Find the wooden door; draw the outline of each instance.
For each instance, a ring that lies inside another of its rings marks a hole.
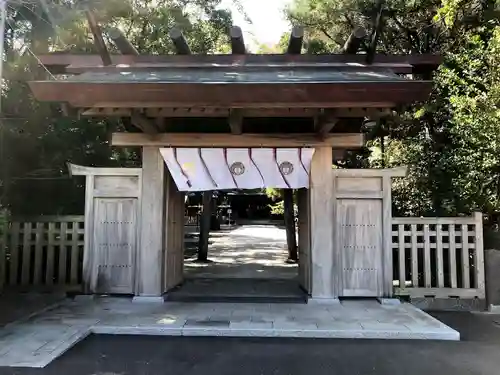
[[[337,216],[338,244],[342,252],[342,295],[346,297],[378,297],[383,295],[382,275],[382,238],[383,233],[382,218],[382,199],[338,199]]]
[[[94,293],[134,294],[134,279],[136,244],[137,222],[137,198],[94,198],[94,233],[93,248],[94,254],[92,282],[91,288]]]
[[[309,293],[311,292],[310,287],[310,283],[311,273],[310,269],[311,263],[310,247],[309,202],[309,191],[306,189],[298,189],[298,221],[299,253],[299,282],[302,288]]]

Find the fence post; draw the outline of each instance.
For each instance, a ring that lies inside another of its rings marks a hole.
[[[474,261],[475,267],[475,287],[479,290],[482,297],[485,298],[485,280],[484,257],[483,230],[483,216],[481,212],[474,212],[475,230],[475,257]]]

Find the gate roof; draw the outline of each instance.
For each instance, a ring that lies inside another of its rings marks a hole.
[[[355,29],[347,42],[343,54],[300,54],[305,31],[299,27],[293,27],[287,52],[283,54],[251,54],[246,51],[241,30],[237,26],[230,29],[232,53],[216,55],[193,55],[179,30],[173,29],[170,34],[178,55],[140,55],[119,30],[107,32],[123,55],[114,55],[109,53],[95,21],[89,18],[99,55],[85,55],[56,53],[39,56],[40,62],[52,73],[59,76],[55,79],[29,82],[36,99],[42,101],[61,102],[77,109],[81,114],[89,116],[112,116],[126,118],[137,129],[150,134],[180,131],[184,133],[210,127],[210,131],[239,134],[243,132],[264,133],[276,130],[280,133],[307,133],[319,135],[321,140],[330,133],[358,133],[364,120],[389,115],[392,108],[427,99],[432,87],[429,73],[441,63],[441,57],[434,55],[380,55],[372,51],[365,54],[356,54],[364,34]]]

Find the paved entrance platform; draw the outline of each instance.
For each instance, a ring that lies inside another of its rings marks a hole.
[[[27,321],[0,330],[0,366],[23,367],[44,367],[90,334],[110,334],[175,336],[280,337],[391,339],[414,339],[459,340],[459,333],[429,315],[409,304],[383,305],[374,300],[358,301],[346,301],[333,305],[273,304],[185,303],[169,302],[161,304],[147,303],[133,303],[130,299],[114,298],[89,299],[67,300],[59,306]]]

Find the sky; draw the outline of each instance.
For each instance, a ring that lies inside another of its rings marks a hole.
[[[221,5],[225,8],[230,8],[233,12],[233,21],[235,25],[239,26],[243,29],[245,38],[245,44],[250,48],[254,49],[256,45],[263,44],[268,44],[273,45],[278,43],[283,33],[289,31],[290,27],[289,23],[284,19],[283,10],[292,0],[240,0],[247,14],[252,21],[252,24],[246,23],[243,17],[238,11],[231,0],[223,0]]]

